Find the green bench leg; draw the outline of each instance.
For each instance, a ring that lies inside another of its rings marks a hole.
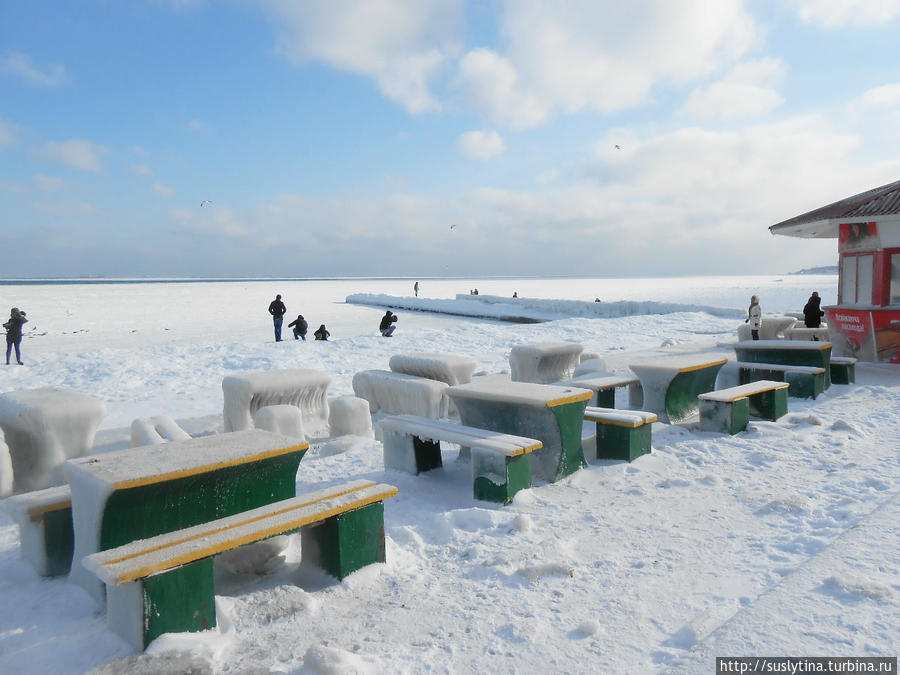
[[[433,469],[442,467],[441,451],[439,442],[426,441],[414,436],[412,437],[416,469],[416,474]]]
[[[749,396],[750,408],[754,414],[762,418],[775,421],[786,414],[788,409],[786,389],[776,389]]]
[[[810,398],[814,399],[825,390],[825,379],[824,374],[820,374],[812,375],[804,373],[792,373],[788,372],[784,374],[784,381],[789,383],[789,396],[797,398]]]
[[[524,454],[513,457],[506,457],[494,452],[474,447],[471,452],[473,477],[473,490],[475,499],[505,504],[511,502],[517,492],[531,487],[531,464],[529,454]]]
[[[378,502],[361,508],[334,516],[317,525],[301,529],[301,549],[304,562],[311,562],[338,579],[342,579],[366,565],[378,562],[385,562],[384,517],[383,503]]]
[[[831,380],[833,384],[851,384],[855,382],[855,364],[839,364],[831,363],[829,368],[830,372]]]
[[[194,632],[206,630],[216,626],[213,572],[213,559],[209,557],[159,574],[120,585],[107,586],[107,621],[109,628],[139,650],[145,649],[156,637],[169,632]]]
[[[43,528],[44,547],[46,558],[46,576],[61,576],[69,573],[72,561],[74,548],[74,534],[71,507],[53,511],[49,511],[43,514]]]
[[[647,424],[634,428],[608,424],[596,423],[597,459],[611,459],[631,461],[642,455],[647,454],[651,451],[651,424]]]
[[[608,389],[601,389],[596,392],[597,401],[596,406],[606,408],[615,408],[615,388],[610,388]]]
[[[747,398],[743,398],[730,402],[705,400],[701,399],[699,403],[700,421],[700,430],[724,433],[734,435],[746,429],[750,416],[750,405]]]

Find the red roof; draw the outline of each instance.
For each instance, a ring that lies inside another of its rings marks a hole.
[[[900,214],[900,180],[841,200],[776,224],[769,227],[771,233],[805,237],[837,237],[837,223],[841,220]]]

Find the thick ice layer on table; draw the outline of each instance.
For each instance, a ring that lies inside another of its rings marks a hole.
[[[147,418],[138,418],[133,421],[130,427],[130,447],[138,447],[148,445],[154,445],[179,440],[186,440],[192,438],[172,418],[166,415],[160,415]]]
[[[608,371],[605,361],[600,358],[593,358],[589,359],[582,359],[578,365],[573,369],[573,377],[576,378],[587,375],[599,376],[602,375],[611,375],[612,373]]]
[[[8,446],[6,445],[2,429],[0,429],[0,498],[7,497],[12,493],[13,487],[13,470]]]
[[[332,378],[327,372],[311,369],[290,369],[284,370],[237,373],[223,378],[222,385],[224,397],[224,430],[228,432],[251,428],[253,415],[262,407],[280,404],[286,404],[298,407],[302,414],[305,431],[309,437],[318,438],[328,436],[328,409],[327,390]]]
[[[341,396],[330,400],[329,409],[329,423],[331,434],[336,437],[349,435],[373,438],[373,428],[370,407],[367,400],[354,396]]]
[[[368,401],[371,413],[384,412],[390,414],[409,414],[436,419],[447,416],[448,400],[445,394],[449,387],[446,383],[406,374],[380,370],[365,370],[355,374],[352,381],[353,390],[357,396]]]
[[[798,324],[797,319],[789,316],[769,315],[763,315],[759,331],[759,336],[761,340],[782,340],[786,338],[786,331]],[[737,331],[738,339],[743,341],[752,339],[751,328],[749,324],[745,323],[739,325]]]
[[[511,370],[511,380],[520,382],[549,383],[571,379],[574,369],[579,365],[580,355],[583,350],[583,345],[567,342],[541,342],[537,343],[516,345],[512,348],[509,359]]]
[[[253,416],[253,421],[256,428],[306,441],[306,436],[304,430],[302,414],[298,408],[292,405],[284,404],[261,407]]]
[[[578,400],[588,400],[592,392],[588,390],[575,387],[561,386],[521,382],[483,381],[479,378],[471,383],[453,388],[450,393],[451,398],[467,398],[490,401],[506,402],[516,405],[525,405],[540,408],[552,407],[574,397]]]
[[[440,381],[452,386],[470,382],[477,363],[473,358],[462,355],[415,352],[411,353],[393,355],[390,359],[389,366],[392,371]]]
[[[36,389],[16,391],[0,395],[0,422],[10,454],[16,491],[31,491],[63,483],[62,464],[68,459],[85,455],[91,450],[96,430],[106,413],[106,403],[93,397],[62,387],[46,387]]]

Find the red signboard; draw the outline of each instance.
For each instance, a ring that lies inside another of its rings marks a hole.
[[[847,307],[833,306],[825,308],[831,338],[834,345],[834,355],[854,356],[861,361],[900,363],[900,308],[868,309],[858,309]]]

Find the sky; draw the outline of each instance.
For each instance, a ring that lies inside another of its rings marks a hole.
[[[0,0],[0,277],[81,276],[317,277],[322,276],[675,276],[713,274],[776,274],[836,263],[836,241],[772,237],[767,226],[855,193],[900,179],[900,64],[896,47],[900,0],[659,0],[542,2],[538,0],[328,0],[131,0]]]

